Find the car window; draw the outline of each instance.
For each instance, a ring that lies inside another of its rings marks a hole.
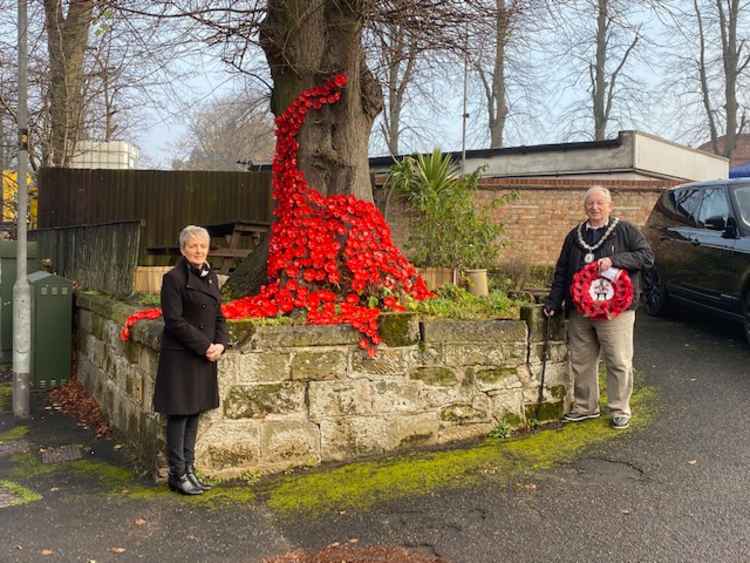
[[[750,227],[750,186],[744,187],[745,186],[734,189],[735,200],[739,211],[740,218],[745,225]]]
[[[694,225],[698,223],[698,212],[700,208],[703,195],[702,191],[698,188],[682,188],[668,191],[665,195],[665,206],[670,214],[681,222],[688,224]]]
[[[724,187],[718,187],[704,190],[703,201],[698,215],[697,222],[700,226],[706,226],[710,228],[718,228],[723,229],[730,214],[726,191]]]

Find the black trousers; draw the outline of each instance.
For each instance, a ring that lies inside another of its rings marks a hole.
[[[198,423],[200,413],[192,415],[168,415],[166,430],[168,460],[170,471],[177,475],[183,475],[186,470],[186,466],[192,466],[194,463],[194,454]]]

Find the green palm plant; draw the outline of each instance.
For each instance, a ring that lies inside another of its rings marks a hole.
[[[458,167],[449,155],[442,154],[438,148],[430,154],[404,158],[392,167],[388,182],[390,188],[403,196],[416,212],[417,217],[407,242],[407,250],[416,265],[456,268],[465,267],[485,267],[495,263],[500,250],[499,237],[503,228],[494,222],[487,208],[476,208],[473,195],[479,184],[481,169],[463,177]]]

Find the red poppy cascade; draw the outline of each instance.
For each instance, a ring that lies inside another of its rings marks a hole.
[[[586,265],[573,276],[571,291],[573,302],[580,314],[593,320],[611,320],[627,309],[631,305],[633,297],[633,288],[631,279],[625,270],[613,268],[600,273],[597,261]]]
[[[404,294],[420,301],[432,295],[414,267],[393,244],[389,226],[375,205],[350,195],[325,196],[309,186],[297,164],[298,143],[296,138],[308,112],[339,101],[347,81],[346,75],[340,73],[321,86],[304,90],[276,120],[276,146],[272,168],[272,192],[277,204],[274,214],[267,266],[269,283],[261,287],[257,295],[243,297],[222,305],[222,311],[227,319],[255,317],[273,317],[303,310],[308,324],[349,324],[361,333],[360,346],[373,356],[380,341],[377,319],[382,311],[404,311],[398,297]],[[138,320],[158,318],[161,309],[147,309],[128,317],[120,337],[127,341],[130,329]]]

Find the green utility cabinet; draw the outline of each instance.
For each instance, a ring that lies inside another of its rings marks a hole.
[[[0,363],[12,363],[13,335],[13,287],[16,281],[16,266],[17,246],[16,241],[1,240],[0,245]],[[38,242],[28,242],[27,249],[27,272],[33,272],[39,270],[38,247]]]
[[[73,283],[69,280],[41,270],[27,276],[31,287],[31,345],[30,372],[33,387],[39,389],[53,387],[65,383],[69,380],[71,369],[73,297]]]

